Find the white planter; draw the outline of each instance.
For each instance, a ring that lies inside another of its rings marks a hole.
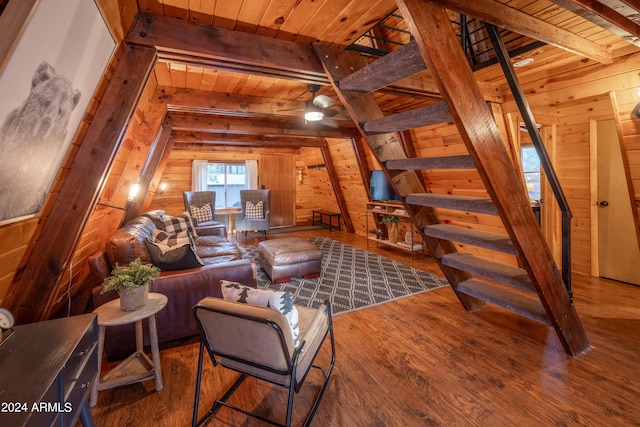
[[[134,311],[139,309],[143,307],[147,304],[148,300],[148,286],[143,286],[131,291],[122,291],[119,293],[120,297],[120,306],[123,311]]]

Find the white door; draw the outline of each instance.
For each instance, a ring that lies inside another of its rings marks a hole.
[[[629,195],[615,123],[611,120],[598,122],[597,131],[598,215],[598,250],[599,276],[619,281],[636,284],[640,284],[640,252],[637,236],[634,225]]]

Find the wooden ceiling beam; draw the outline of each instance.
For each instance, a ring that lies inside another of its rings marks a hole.
[[[153,46],[158,50],[158,61],[183,63],[217,69],[293,80],[328,86],[329,82],[319,61],[309,46],[238,31],[190,22],[164,16],[139,13],[126,39],[127,43]],[[431,78],[417,75],[404,80],[384,89],[386,93],[411,96],[433,98]],[[493,96],[496,88],[487,88],[487,92]],[[492,102],[500,102],[493,97]]]
[[[192,131],[237,134],[247,134],[271,136],[286,136],[326,138],[348,138],[355,135],[355,131],[333,128],[311,122],[305,125],[301,119],[291,120],[250,119],[244,118],[220,116],[192,116],[173,113],[170,117],[172,121],[172,130],[177,131]]]
[[[624,5],[619,3],[615,9],[601,2],[593,0],[550,0],[555,4],[564,8],[574,13],[637,46],[640,47],[640,26],[630,18],[638,15],[640,6],[629,1]]]
[[[186,144],[201,144],[222,145],[239,146],[262,147],[280,147],[289,148],[312,147],[324,147],[328,145],[324,138],[289,137],[275,136],[238,134],[206,132],[190,131],[174,131],[171,138],[176,149]]]
[[[302,81],[315,84],[328,85],[328,80],[319,62],[311,49],[306,45],[204,24],[199,24],[171,17],[139,12],[126,39],[127,44],[155,47],[160,59],[164,59],[234,71]]]
[[[476,0],[472,2],[465,0],[438,0],[432,2],[453,11],[472,16],[500,27],[544,42],[578,55],[606,64],[613,64],[613,55],[610,49],[558,27],[494,0]]]

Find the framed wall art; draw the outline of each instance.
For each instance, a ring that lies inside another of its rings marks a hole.
[[[12,52],[5,61],[0,78],[0,92],[2,99],[0,106],[0,224],[20,219],[40,212],[76,131],[114,50],[115,44],[95,3],[87,0],[41,0],[33,2],[16,43],[11,46]]]

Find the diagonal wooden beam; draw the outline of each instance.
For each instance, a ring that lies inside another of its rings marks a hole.
[[[321,147],[321,151],[333,189],[341,214],[346,230],[350,233],[355,233],[355,231],[350,215],[348,206],[341,187],[339,178],[336,171],[331,155],[329,147],[325,146],[326,147]]]
[[[632,7],[640,8],[638,2],[634,5],[629,1],[628,7],[622,6],[618,9],[614,9],[601,2],[593,0],[552,0],[550,1],[570,11],[624,39],[633,44],[640,47],[640,26],[630,18],[637,16],[639,11]],[[625,10],[625,14],[619,12]]]
[[[613,56],[611,51],[608,47],[600,45],[513,8],[494,0],[438,0],[433,3],[454,11],[475,17],[498,26],[535,39],[604,64],[613,64]]]
[[[170,121],[166,120],[156,137],[152,143],[144,164],[138,182],[140,186],[140,195],[127,210],[121,224],[125,224],[132,219],[140,215],[140,213],[145,211],[144,206],[148,207],[153,196],[151,192],[151,182],[160,166],[163,159],[166,161],[173,145],[170,141],[171,131]]]

